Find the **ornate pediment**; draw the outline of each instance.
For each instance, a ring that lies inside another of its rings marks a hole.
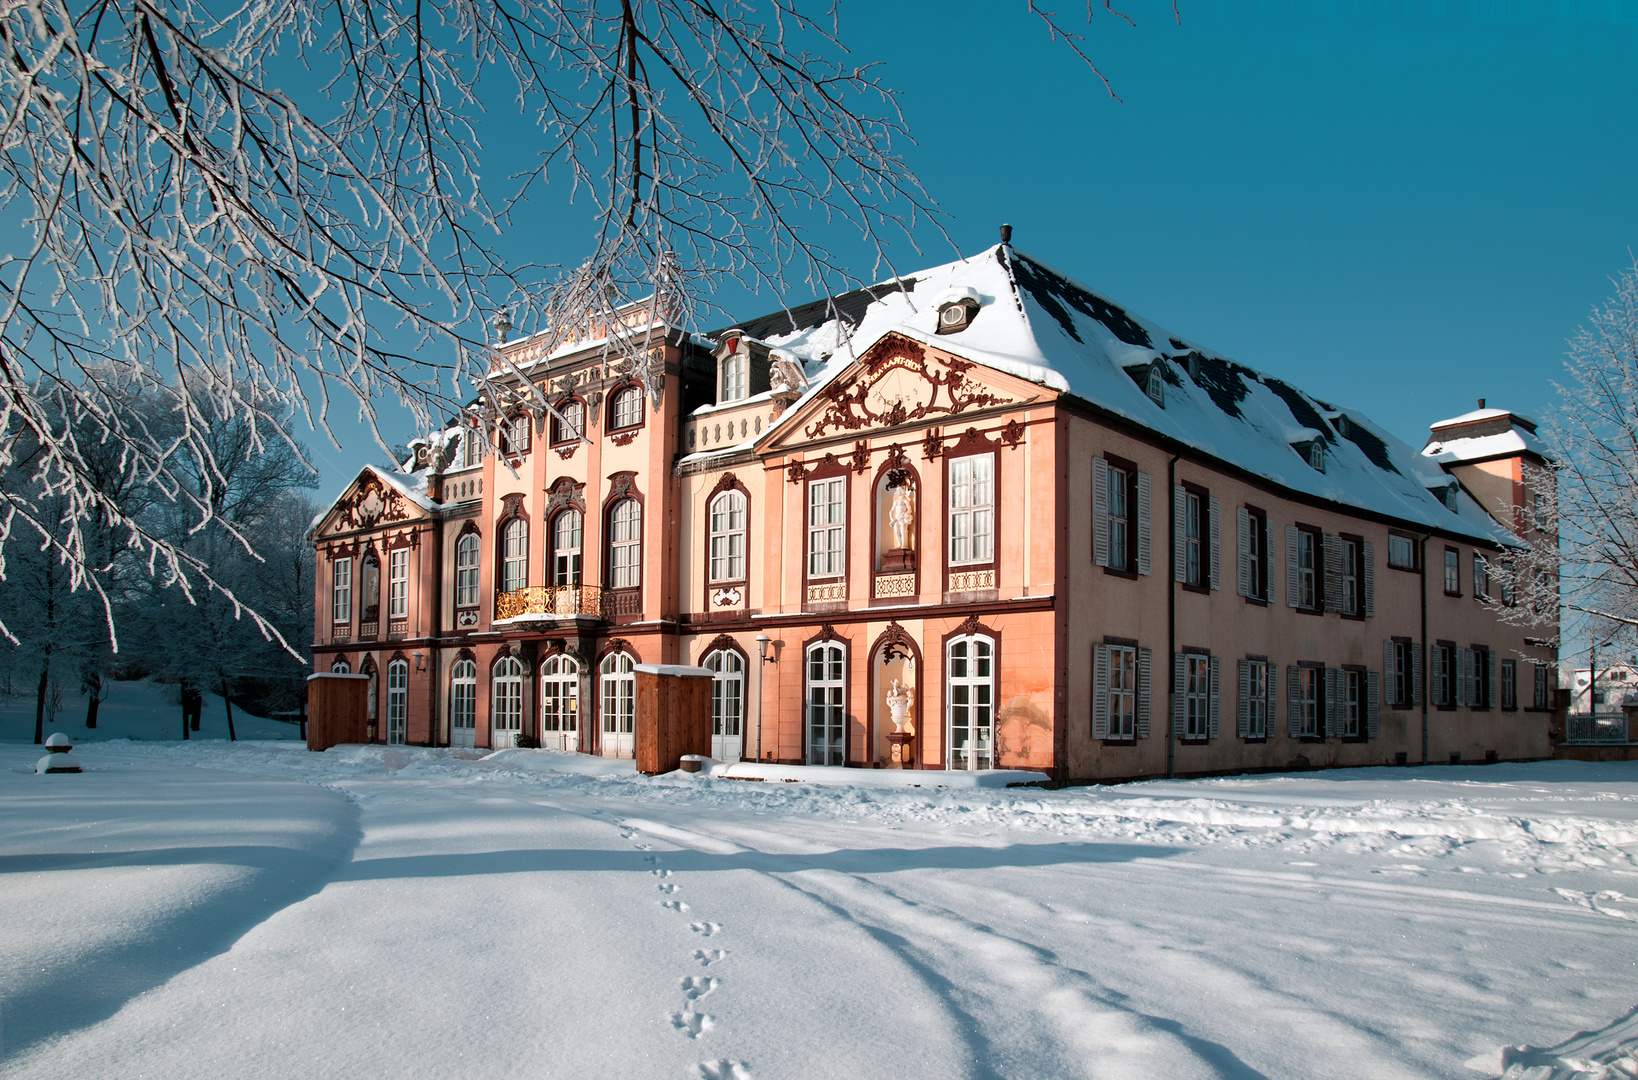
[[[821,438],[842,431],[856,431],[869,428],[889,428],[935,416],[955,415],[970,409],[1014,403],[1018,398],[974,375],[977,364],[954,357],[930,354],[922,345],[896,334],[888,334],[865,354],[856,365],[825,388],[801,422],[803,439]]]
[[[371,470],[366,470],[348,491],[336,501],[316,532],[320,535],[339,535],[407,521],[424,516],[420,509],[393,487],[385,483]]]

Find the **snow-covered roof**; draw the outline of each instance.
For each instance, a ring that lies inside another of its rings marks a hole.
[[[758,443],[777,436],[815,395],[890,331],[1077,398],[1290,491],[1490,543],[1517,542],[1464,492],[1453,513],[1431,489],[1443,490],[1450,480],[1441,466],[1354,411],[1321,401],[1290,385],[1176,336],[1006,244],[970,257],[839,296],[739,323],[732,328],[788,351],[803,360],[810,382],[807,392],[766,430]],[[937,300],[969,288],[982,305],[965,330],[937,335]],[[1153,401],[1126,369],[1163,360],[1165,407]],[[1324,473],[1291,446],[1294,431],[1325,440]]]
[[[1423,455],[1441,464],[1478,461],[1529,453],[1545,458],[1549,455],[1546,447],[1535,435],[1516,427],[1506,432],[1466,438],[1444,440],[1434,439],[1422,451]]]
[[[310,523],[307,533],[309,537],[341,501],[344,496],[355,487],[365,473],[371,474],[415,505],[424,510],[433,511],[439,506],[426,495],[426,469],[414,471],[397,471],[366,464],[355,478],[344,487],[342,491],[316,514]]]

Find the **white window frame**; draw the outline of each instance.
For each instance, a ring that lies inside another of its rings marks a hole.
[[[1499,661],[1499,692],[1500,696],[1499,709],[1513,711],[1518,708],[1517,685],[1517,660],[1506,658]]]
[[[1341,581],[1341,612],[1346,615],[1356,616],[1361,614],[1360,559],[1361,546],[1359,542],[1348,538],[1340,538],[1342,558]]]
[[[1191,739],[1210,739],[1210,682],[1211,656],[1195,653],[1184,653],[1185,707],[1183,738]]]
[[[635,720],[635,662],[631,655],[623,651],[615,651],[605,656],[600,666],[601,727],[605,735],[633,735]]]
[[[743,399],[748,396],[748,384],[749,358],[743,354],[736,351],[725,357],[722,362],[722,390],[720,401],[725,403]]]
[[[389,551],[389,619],[407,619],[408,611],[409,558],[410,552],[409,548],[398,548]]]
[[[812,580],[842,577],[845,566],[846,522],[846,477],[809,480],[808,521],[808,577]]]
[[[461,438],[462,468],[472,468],[477,466],[481,463],[482,455],[479,444],[482,432],[480,427],[472,425],[463,428]]]
[[[1268,682],[1271,665],[1267,660],[1247,660],[1247,714],[1245,739],[1267,739],[1270,729]]]
[[[352,556],[336,558],[332,564],[332,621],[337,624],[351,623],[352,579]]]
[[[1460,595],[1460,565],[1459,550],[1452,548],[1446,548],[1444,555],[1444,592],[1448,595]]]
[[[528,522],[520,517],[512,517],[502,527],[502,541],[501,592],[513,592],[528,586]]]
[[[578,733],[578,692],[581,674],[579,663],[573,657],[559,653],[545,659],[541,664],[539,680],[540,716],[540,731],[543,739],[549,734]]]
[[[1138,677],[1138,649],[1134,646],[1107,645],[1109,661],[1109,673],[1106,693],[1108,722],[1108,740],[1135,740],[1137,731]]]
[[[1308,610],[1320,610],[1322,599],[1319,586],[1320,567],[1319,562],[1319,537],[1313,532],[1300,527],[1296,530],[1297,542],[1297,576],[1298,584],[1297,607]]]
[[[609,512],[610,588],[638,588],[641,583],[641,555],[642,521],[641,504],[634,498],[627,497],[616,502]]]
[[[1416,548],[1413,538],[1396,533],[1389,533],[1388,544],[1388,566],[1399,569],[1416,570]]]
[[[495,743],[495,734],[505,732],[515,735],[521,731],[524,711],[523,700],[523,683],[526,669],[521,660],[514,656],[508,655],[497,661],[492,671],[491,716],[491,744]]]
[[[350,664],[344,659],[337,659],[332,664],[330,671],[335,674],[351,674]]]
[[[1299,710],[1296,727],[1299,738],[1323,738],[1323,718],[1320,713],[1323,690],[1324,669],[1297,665],[1298,694],[1295,702]]]
[[[584,517],[578,509],[568,508],[559,512],[553,520],[552,531],[553,541],[552,584],[560,586],[580,584],[582,580],[583,566]]]
[[[712,671],[712,733],[715,738],[724,739],[742,738],[744,733],[745,695],[746,674],[744,657],[733,649],[718,649],[707,655],[702,666]]]
[[[585,408],[583,403],[576,399],[565,403],[557,409],[558,416],[553,417],[552,442],[557,443],[573,442],[580,438],[585,429]]]
[[[804,715],[807,764],[837,767],[845,765],[847,741],[847,697],[848,651],[843,641],[818,641],[808,647],[804,656]]]
[[[1533,707],[1537,709],[1545,709],[1549,707],[1551,696],[1547,666],[1543,664],[1534,664],[1533,692],[1532,699],[1534,703]]]
[[[408,664],[404,659],[389,661],[387,672],[387,743],[391,745],[403,745],[407,739]]]
[[[456,607],[473,607],[479,603],[479,567],[481,556],[481,539],[477,533],[469,532],[458,537],[456,547]]]
[[[1339,728],[1342,738],[1361,738],[1366,736],[1366,672],[1345,668],[1341,670],[1338,703],[1341,713]]]
[[[995,641],[987,635],[974,634],[953,638],[946,644],[945,659],[947,715],[946,720],[946,769],[953,771],[972,771],[994,768],[996,682]],[[958,728],[964,728],[973,740],[966,748],[957,746]],[[965,723],[957,724],[958,717],[964,719]]]
[[[741,581],[746,579],[746,558],[748,501],[744,493],[736,490],[729,490],[721,493],[712,500],[708,511],[709,525],[709,580],[713,582]]]
[[[475,729],[476,707],[476,684],[477,666],[474,660],[464,657],[453,664],[451,670],[451,742],[455,740],[452,732],[456,729],[469,730]]]
[[[994,556],[995,455],[990,453],[955,458],[949,462],[950,492],[949,519],[949,558],[952,565],[992,563]]]
[[[643,394],[640,387],[628,387],[617,393],[611,408],[611,424],[613,429],[623,429],[639,426],[643,421]]]
[[[508,419],[504,424],[502,436],[504,445],[509,456],[523,456],[531,450],[532,420],[528,414],[521,414]]]
[[[1489,565],[1487,559],[1480,553],[1475,551],[1473,555],[1472,576],[1473,587],[1472,594],[1475,601],[1483,603],[1489,601],[1490,597]]]

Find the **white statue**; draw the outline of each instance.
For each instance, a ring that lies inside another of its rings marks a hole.
[[[804,392],[807,388],[807,381],[800,365],[792,355],[782,350],[770,350],[771,368],[770,377],[771,389],[777,392]]]
[[[915,734],[910,715],[911,687],[897,679],[893,679],[886,699],[890,712],[890,718],[895,726],[895,733]]]
[[[907,549],[909,545],[908,541],[914,517],[914,510],[908,486],[893,488],[893,498],[890,508],[888,519],[894,535],[895,549]]]

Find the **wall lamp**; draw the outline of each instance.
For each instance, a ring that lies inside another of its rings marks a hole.
[[[755,640],[757,644],[759,660],[764,663],[771,662],[775,662],[776,658],[768,655],[769,651],[769,647],[772,643],[772,639],[764,633],[756,636]]]

